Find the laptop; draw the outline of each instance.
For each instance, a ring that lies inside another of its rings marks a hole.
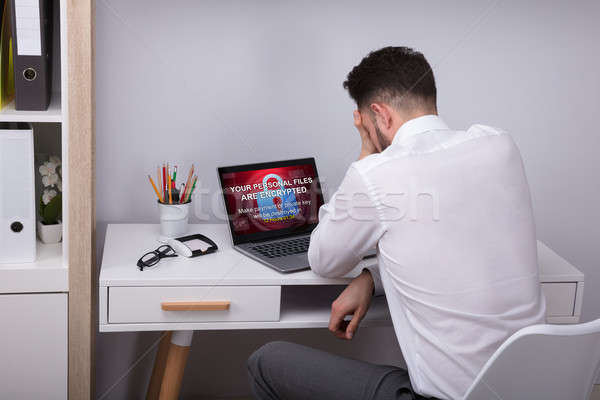
[[[280,272],[286,273],[310,268],[307,254],[311,232],[318,224],[318,210],[324,202],[314,158],[298,159],[233,166],[217,168],[234,249]]]

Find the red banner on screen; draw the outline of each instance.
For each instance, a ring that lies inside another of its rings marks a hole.
[[[222,182],[225,195],[227,210],[232,220],[233,228],[237,234],[247,234],[296,227],[307,224],[314,224],[318,222],[318,208],[322,205],[317,194],[318,187],[313,166],[307,164],[258,170],[226,173],[222,175]]]

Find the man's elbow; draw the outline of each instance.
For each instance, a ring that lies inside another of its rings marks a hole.
[[[339,272],[339,270],[337,267],[335,257],[323,257],[323,252],[320,252],[318,247],[310,245],[308,252],[309,265],[312,271],[316,274],[322,277],[329,278],[333,278],[338,277],[343,274]]]
[[[339,277],[339,274],[337,273],[333,270],[328,268],[317,265],[318,266],[313,266],[311,263],[311,270],[317,275],[326,278],[334,278]]]

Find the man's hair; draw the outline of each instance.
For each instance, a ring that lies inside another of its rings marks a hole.
[[[352,69],[343,85],[360,109],[374,102],[383,102],[399,110],[430,109],[436,110],[436,87],[432,69],[422,53],[407,47],[394,47],[390,46],[371,52],[356,66]]]

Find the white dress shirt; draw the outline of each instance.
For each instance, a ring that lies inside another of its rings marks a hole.
[[[544,322],[545,304],[539,284],[535,230],[529,191],[519,151],[508,134],[487,126],[475,125],[466,131],[452,131],[437,115],[425,115],[402,124],[387,150],[352,163],[336,193],[319,211],[319,224],[312,234],[308,254],[311,267],[316,274],[329,277],[341,276],[353,269],[368,250],[377,246],[378,267],[370,268],[377,294],[385,292],[396,334],[407,365],[412,385],[417,393],[444,399],[458,399],[462,397],[493,352],[513,333],[526,326]]]

